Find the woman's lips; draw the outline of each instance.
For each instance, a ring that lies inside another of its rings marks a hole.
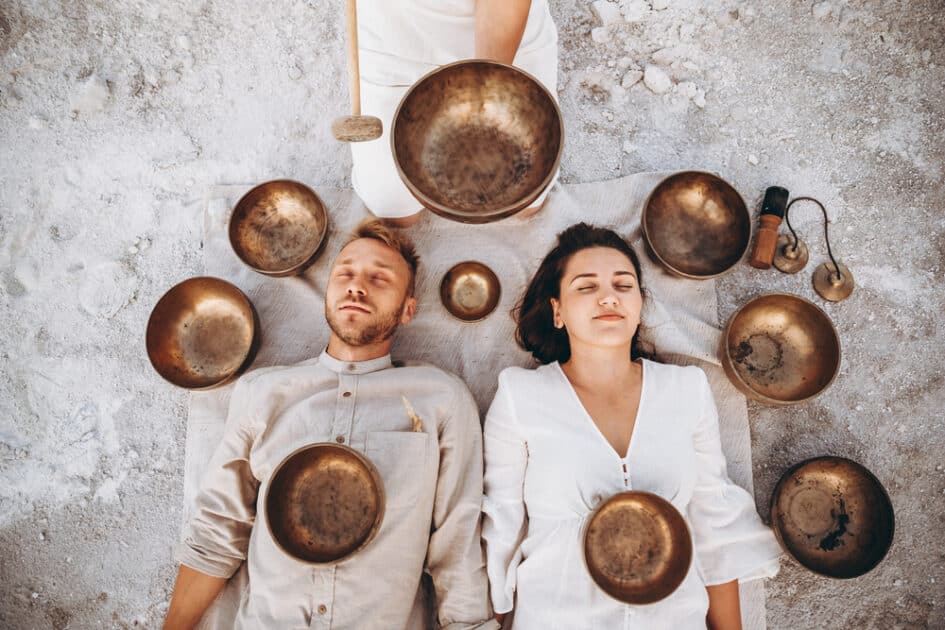
[[[616,314],[606,314],[608,315],[603,315],[595,317],[594,319],[606,321],[618,321],[624,319],[623,316]]]

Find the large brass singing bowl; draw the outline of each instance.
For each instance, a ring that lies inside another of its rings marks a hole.
[[[301,272],[315,260],[325,241],[328,227],[327,213],[324,204],[313,190],[301,183],[289,180],[275,180],[258,185],[246,193],[237,203],[231,215],[229,225],[229,238],[234,251],[245,264],[259,273],[270,276],[286,276]]]
[[[483,264],[475,261],[466,261],[453,266],[443,277],[440,288],[441,301],[449,313],[461,320],[471,322],[483,319],[495,309],[499,301],[501,290],[498,278],[493,271]]]
[[[626,491],[613,496],[600,505],[590,517],[584,536],[584,555],[587,568],[592,578],[601,589],[616,599],[629,604],[647,604],[661,600],[673,593],[683,581],[689,569],[692,556],[692,544],[690,534],[683,517],[668,501],[654,494],[640,491]]]
[[[894,534],[894,512],[889,496],[877,478],[863,466],[849,459],[828,456],[810,459],[797,465],[784,474],[774,490],[771,501],[771,518],[774,531],[783,548],[803,566],[816,573],[835,578],[853,578],[865,574],[879,564],[891,546]]]
[[[149,359],[159,375],[173,384],[184,388],[198,390],[219,386],[235,378],[251,364],[259,345],[259,320],[252,303],[237,287],[221,279],[210,277],[197,277],[186,280],[171,288],[158,302],[151,313],[146,330],[146,347]]]
[[[443,66],[422,77],[405,94],[395,114],[390,135],[395,165],[406,186],[423,206],[446,218],[467,223],[485,223],[508,217],[529,206],[552,182],[561,158],[564,132],[561,114],[555,99],[538,80],[518,68],[486,60],[467,60]]]
[[[266,515],[270,533],[279,547],[289,555],[303,562],[318,564],[335,564],[347,559],[367,546],[376,535],[383,520],[385,501],[383,482],[374,465],[361,453],[346,446],[330,443],[318,443],[300,448],[285,458],[274,471],[266,496]]]
[[[671,175],[658,184],[650,194],[642,210],[641,225],[648,249],[657,262],[674,274],[693,279],[706,279],[718,276],[732,269],[746,253],[749,243],[751,230],[749,213],[742,197],[732,186],[714,174],[697,171],[685,171]]]
[[[771,293],[755,298],[744,305],[732,316],[723,335],[722,364],[732,383],[746,395],[760,402],[775,405],[797,404],[814,398],[828,388],[839,371],[841,355],[839,336],[829,317],[813,303],[798,296],[780,293]]]

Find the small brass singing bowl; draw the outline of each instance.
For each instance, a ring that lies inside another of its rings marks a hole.
[[[235,205],[229,221],[229,237],[233,250],[242,261],[256,272],[269,276],[280,277],[299,273],[315,261],[326,239],[328,220],[325,206],[316,193],[308,186],[291,180],[274,180],[258,185],[246,193]]]
[[[841,356],[840,340],[836,329],[826,313],[811,302],[798,296],[780,293],[773,293],[760,296],[743,305],[730,319],[722,338],[722,364],[731,382],[748,397],[763,403],[775,405],[791,405],[811,400],[828,388],[839,372]]]
[[[782,476],[771,497],[771,516],[773,529],[783,548],[800,564],[815,573],[834,578],[855,578],[868,572],[878,565],[891,547],[894,535],[894,510],[888,494],[877,478],[866,468],[854,461],[840,457],[826,456],[807,460],[795,466]]]
[[[449,313],[461,320],[471,322],[483,319],[491,313],[499,303],[501,290],[499,279],[493,271],[483,264],[475,261],[466,261],[453,266],[443,277],[440,287],[441,301]]]
[[[301,448],[288,455],[273,472],[266,496],[266,514],[269,531],[277,545],[289,556],[306,563],[328,565],[341,562],[365,548],[376,536],[384,517],[385,499],[383,483],[375,466],[361,453],[347,446],[330,443],[315,443]]]
[[[612,496],[599,506],[590,517],[585,531],[583,545],[585,563],[592,578],[599,587],[617,600],[631,604],[649,604],[664,599],[678,588],[688,572],[692,557],[692,543],[689,531],[682,516],[668,501],[652,493],[637,491],[625,491]]]
[[[744,199],[732,186],[714,174],[698,171],[683,171],[667,177],[655,187],[644,204],[641,220],[642,231],[648,248],[654,259],[673,274],[692,279],[706,279],[716,277],[732,269],[742,258],[748,249],[751,231],[750,218]]]
[[[407,92],[396,110],[390,134],[395,165],[405,185],[423,206],[448,219],[468,223],[486,223],[508,217],[530,206],[552,182],[562,155],[564,131],[561,113],[553,96],[537,79],[518,68],[487,60],[466,60],[442,66],[419,79]]]
[[[149,359],[158,374],[174,385],[193,390],[208,389],[222,385],[234,379],[250,365],[258,349],[260,337],[258,316],[251,302],[237,287],[221,279],[210,277],[194,277],[178,284],[165,293],[155,306],[148,321],[146,332],[146,348]]]

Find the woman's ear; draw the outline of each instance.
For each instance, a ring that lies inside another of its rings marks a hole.
[[[560,302],[554,298],[550,298],[550,302],[552,309],[553,325],[556,329],[560,329],[564,326],[563,322],[560,317],[559,311],[560,307]]]

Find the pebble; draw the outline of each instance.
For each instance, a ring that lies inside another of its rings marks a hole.
[[[817,19],[823,19],[830,15],[833,11],[833,5],[829,2],[820,2],[813,5],[812,10],[813,16]]]
[[[619,22],[622,18],[619,5],[607,0],[597,0],[591,3],[591,10],[597,18],[602,24],[607,25]]]
[[[747,159],[750,164],[754,165],[758,165],[759,163],[759,158],[754,154],[749,154],[748,158]]]
[[[668,75],[659,67],[652,65],[648,65],[644,72],[643,81],[647,88],[656,94],[663,94],[669,91],[672,87],[672,82]]]
[[[610,39],[610,35],[609,31],[607,27],[597,27],[592,29],[591,34],[592,40],[596,43],[600,44],[608,42]]]
[[[97,74],[93,74],[86,80],[76,84],[75,88],[70,98],[70,110],[78,114],[91,114],[103,111],[110,97],[110,89],[107,82]]]
[[[625,22],[632,23],[641,22],[649,11],[650,7],[645,0],[630,0],[624,3],[622,9]]]
[[[644,74],[643,72],[639,70],[634,69],[626,72],[621,81],[621,86],[626,89],[629,88],[637,83],[643,78]]]
[[[652,0],[651,5],[652,9],[656,11],[660,11],[664,10],[670,6],[670,0]]]

